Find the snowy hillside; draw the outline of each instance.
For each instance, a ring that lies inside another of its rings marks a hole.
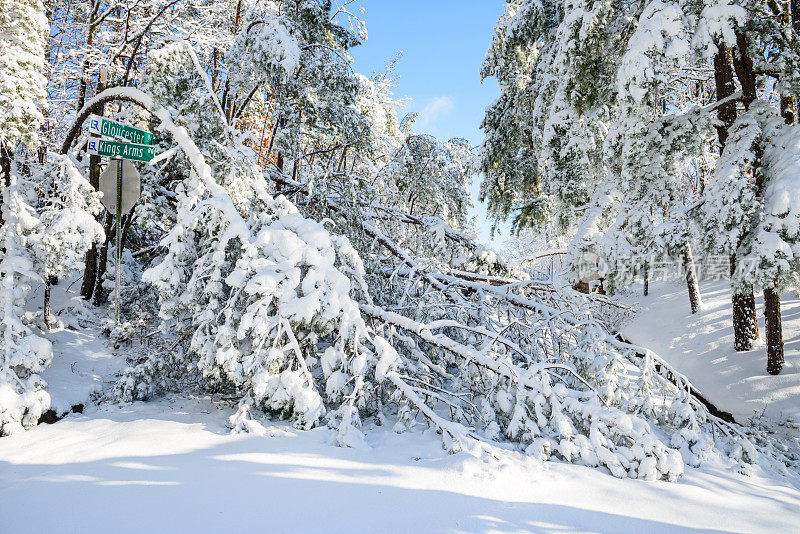
[[[733,351],[733,331],[731,327],[730,284],[726,281],[704,283],[700,285],[703,304],[698,314],[690,314],[685,283],[661,282],[651,285],[649,297],[637,295],[627,299],[641,307],[634,319],[625,324],[622,332],[627,338],[656,352],[682,373],[690,377],[695,386],[710,400],[742,421],[759,414],[765,414],[774,419],[790,418],[800,424],[800,299],[794,294],[782,295],[783,334],[785,339],[785,367],[779,376],[766,375],[763,315],[759,317],[760,339],[750,351],[740,352]],[[762,301],[759,296],[757,303],[760,310]]]

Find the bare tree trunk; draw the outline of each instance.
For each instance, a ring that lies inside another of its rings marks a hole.
[[[341,172],[343,168],[346,164],[346,160],[347,154],[349,148],[349,144],[348,146],[345,146],[342,152],[341,158],[338,165],[337,170],[337,172]]]
[[[764,289],[764,306],[765,324],[767,347],[767,370],[769,374],[776,375],[781,372],[784,362],[784,345],[782,335],[782,323],[780,305],[780,296],[776,288],[773,287]]]
[[[790,125],[794,123],[795,118],[794,107],[794,99],[791,97],[783,96],[783,94],[780,98],[780,107],[781,115],[784,119],[786,123]]]
[[[44,300],[43,307],[44,323],[47,329],[50,330],[52,326],[50,321],[51,309],[51,279],[47,276],[45,280],[44,293]]]
[[[800,32],[800,0],[790,0],[790,8],[792,24],[792,27],[795,32]]]
[[[132,222],[134,218],[134,212],[130,211],[126,216],[123,216],[123,225],[121,239],[121,250],[124,251]]]
[[[81,290],[81,296],[86,300],[91,300],[94,290],[97,274],[97,245],[93,242],[86,254],[85,266]],[[100,157],[92,155],[89,159],[89,180],[91,185],[95,190],[99,190],[100,162]]]
[[[733,321],[734,335],[734,348],[738,351],[747,351],[752,349],[752,341],[758,338],[758,328],[754,294],[751,287],[743,291],[733,289],[733,280],[737,261],[736,256],[732,255],[730,259],[730,269],[732,284]],[[756,96],[756,78],[753,68],[752,60],[746,55],[747,41],[744,34],[737,32],[737,53],[732,55],[732,63],[742,88],[744,106],[747,110]],[[725,68],[730,70],[730,63],[726,62]]]
[[[730,51],[725,44],[719,44],[717,53],[714,58],[715,80],[717,99],[719,101],[729,97],[734,94],[735,90],[734,75]],[[719,122],[716,127],[721,154],[726,144],[728,136],[729,129],[735,121],[737,116],[736,105],[736,101],[731,101],[718,107],[717,111],[717,115]]]
[[[643,273],[643,295],[648,297],[649,291],[649,284],[650,266],[648,261],[645,261],[643,268],[644,272]]]
[[[0,174],[2,178],[2,183],[4,188],[9,187],[11,174],[11,163],[12,155],[10,150],[4,145],[0,144]],[[2,202],[3,196],[0,196],[0,225],[4,224],[3,215]]]
[[[690,304],[691,313],[693,314],[697,313],[701,301],[699,287],[690,243],[686,243],[683,256],[683,262],[685,273]]]
[[[103,280],[107,267],[108,254],[111,236],[113,228],[113,217],[110,213],[106,213],[106,219],[104,227],[106,238],[104,243],[100,250],[99,258],[96,276],[96,281],[93,296],[93,304],[98,307],[102,301],[102,286]]]
[[[767,370],[769,374],[776,375],[781,372],[784,362],[784,345],[782,333],[782,323],[780,298],[778,281],[776,279],[774,285],[764,289],[764,303],[765,331],[767,346]],[[793,103],[791,97],[781,96],[780,103],[782,116],[787,124],[792,125],[794,121]],[[761,194],[765,188],[762,180],[757,180],[757,193]]]
[[[736,292],[732,284],[733,327],[734,331],[734,349],[737,351],[748,351],[752,349],[753,340],[758,339],[759,335],[754,295],[752,290],[745,292]],[[737,260],[735,255],[730,256],[730,272],[732,280],[736,269]]]
[[[97,269],[97,244],[93,242],[86,254],[84,273],[81,288],[81,296],[86,300],[91,300],[93,294],[96,281]],[[94,155],[90,155],[89,160],[89,180],[90,184],[95,190],[99,190],[100,165],[101,157]],[[105,88],[104,84],[98,79],[96,90],[96,94],[101,93]],[[102,106],[98,111],[98,115],[103,115],[105,106]],[[102,216],[98,215],[98,222]]]

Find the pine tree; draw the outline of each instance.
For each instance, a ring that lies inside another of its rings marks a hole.
[[[39,129],[44,119],[42,112],[46,99],[46,86],[44,53],[48,27],[41,0],[3,0],[0,4],[0,176],[0,185],[9,185],[10,181],[12,155],[18,143],[34,148],[39,145]]]
[[[0,292],[0,337],[2,344],[0,355],[0,436],[11,434],[36,425],[42,413],[49,408],[50,398],[45,389],[46,383],[38,376],[50,363],[52,356],[52,347],[49,341],[37,335],[22,320],[31,281],[43,281],[34,271],[34,266],[30,252],[31,237],[40,222],[20,191],[15,165],[11,164],[10,184],[3,191],[3,225],[0,229],[0,248],[3,252],[0,258],[0,278],[2,285]]]

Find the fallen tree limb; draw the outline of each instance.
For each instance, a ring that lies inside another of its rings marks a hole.
[[[677,387],[683,387],[687,388],[689,394],[707,409],[710,414],[726,422],[739,425],[732,414],[724,411],[720,409],[703,395],[685,376],[679,373],[662,359],[648,349],[632,344],[623,338],[622,334],[618,334],[614,339],[614,345],[622,349],[626,349],[637,358],[643,359],[649,355],[654,358],[654,365],[657,372],[658,372]]]

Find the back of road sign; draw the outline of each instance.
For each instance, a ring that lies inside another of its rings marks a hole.
[[[122,169],[123,173],[122,180],[122,195],[121,210],[122,214],[128,213],[139,199],[140,195],[140,176],[131,161],[125,160],[111,160],[101,175],[99,181],[99,190],[103,193],[102,202],[109,212],[115,214],[117,210],[117,165],[122,164]]]

